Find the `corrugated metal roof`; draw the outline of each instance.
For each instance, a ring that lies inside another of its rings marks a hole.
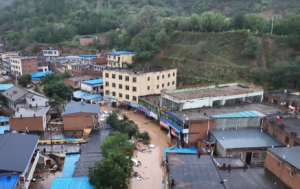
[[[94,85],[103,84],[103,78],[99,78],[99,79],[90,80],[86,81],[82,81],[82,83],[89,84],[90,85]]]
[[[50,189],[93,189],[93,187],[89,182],[89,178],[87,177],[55,177]]]
[[[257,111],[245,111],[241,112],[229,113],[224,114],[212,115],[209,117],[216,118],[238,118],[236,117],[244,118],[249,117],[247,118],[252,117],[266,117],[266,115],[261,113]]]
[[[73,92],[73,97],[75,98],[79,98],[80,99],[84,96],[92,94],[84,91],[80,90],[78,91]]]
[[[128,51],[118,51],[116,52],[110,52],[106,54],[111,55],[115,55],[128,54],[134,54],[134,52]]]
[[[11,84],[0,84],[0,91],[4,91],[9,89],[13,87],[15,85]]]
[[[98,104],[91,104],[83,102],[79,102],[71,101],[70,103],[66,105],[65,110],[63,114],[65,115],[74,113],[83,112],[88,113],[92,113],[99,114],[100,112],[100,105]]]
[[[0,134],[4,134],[4,133],[7,129],[9,132],[10,128],[10,125],[6,125],[4,126],[0,126]]]
[[[8,133],[10,134],[6,134],[0,135],[0,170],[2,171],[23,173],[28,165],[31,158],[37,145],[39,138],[39,136],[35,135],[26,134]]]
[[[62,173],[62,177],[72,177],[75,170],[76,165],[76,161],[77,163],[80,157],[80,154],[73,154],[71,155],[66,155],[65,158],[64,165]]]
[[[164,152],[163,156],[165,160],[166,156],[166,154],[169,153],[177,153],[192,154],[196,154],[198,153],[196,148],[195,147],[192,147],[188,148],[164,148]]]
[[[280,147],[284,146],[284,145],[270,135],[260,129],[230,129],[224,130],[214,129],[216,130],[211,130],[210,132],[217,141],[221,144],[223,148],[229,149],[238,148],[260,148],[264,147],[265,148],[274,146],[275,147]]]
[[[49,74],[53,74],[53,72],[51,71],[45,71],[47,72],[42,72],[32,73],[30,74],[32,78],[36,78],[43,77]]]
[[[92,100],[97,99],[103,97],[102,95],[98,94],[90,94],[92,95],[83,96],[83,99],[86,100]]]
[[[273,148],[267,149],[279,157],[283,159],[290,164],[300,170],[300,160],[299,162],[300,154],[300,146],[297,146],[293,147],[287,147],[277,148]],[[284,156],[286,157],[283,157]]]
[[[15,174],[11,174],[13,175],[0,175],[0,187],[4,189],[14,189],[18,179],[19,175]]]
[[[96,58],[98,56],[96,55],[79,55],[79,57],[86,58]]]

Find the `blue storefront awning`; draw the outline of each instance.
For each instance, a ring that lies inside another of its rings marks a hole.
[[[10,125],[5,125],[7,126],[0,126],[0,134],[5,134],[3,133],[7,130],[8,132],[10,129]]]
[[[1,116],[0,118],[0,122],[9,122],[9,117]]]
[[[166,120],[168,125],[173,128],[176,132],[183,132],[183,129],[170,120],[168,120],[170,119]]]
[[[130,102],[130,106],[136,108],[138,108],[138,103]]]

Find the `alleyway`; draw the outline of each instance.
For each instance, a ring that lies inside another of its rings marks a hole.
[[[151,138],[151,144],[155,145],[155,149],[152,149],[151,153],[144,153],[136,151],[133,157],[142,163],[142,166],[138,167],[134,167],[134,171],[138,172],[141,176],[148,179],[143,180],[139,181],[132,177],[129,189],[142,189],[140,188],[147,189],[163,189],[164,185],[162,184],[163,178],[163,169],[161,166],[163,151],[163,147],[168,147],[168,143],[170,139],[167,135],[167,131],[160,130],[160,126],[147,120],[143,115],[137,113],[135,114],[131,111],[126,111],[125,114],[138,125],[140,132],[146,131],[150,134]],[[101,112],[109,109],[104,106],[101,106]]]

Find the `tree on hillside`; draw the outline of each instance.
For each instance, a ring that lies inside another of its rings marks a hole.
[[[56,74],[47,74],[46,76],[42,77],[41,81],[43,85],[50,84],[51,84],[62,81],[62,77]]]
[[[72,74],[68,71],[64,71],[62,75],[62,78],[68,78],[72,77]]]
[[[216,31],[214,32],[222,31],[224,27],[225,21],[225,16],[219,13],[208,12],[204,12],[200,17],[199,21],[200,27],[202,31],[209,31],[207,32]]]
[[[245,27],[246,29],[250,29],[253,33],[254,32],[257,30],[259,32],[264,32],[264,30],[263,30],[267,22],[265,18],[261,15],[257,14],[246,14],[245,17]]]
[[[155,35],[155,44],[158,44],[156,45],[161,46],[165,44],[169,41],[169,37],[166,32],[165,29],[163,29]]]
[[[261,51],[261,46],[259,41],[257,37],[252,35],[251,35],[249,36],[248,36],[244,44],[244,49],[242,53],[245,55],[246,55],[250,57],[254,58],[260,55]]]
[[[127,189],[127,185],[129,180],[131,177],[133,163],[131,160],[131,155],[128,156],[118,149],[115,149],[109,153],[103,160],[96,162],[94,166],[89,168],[89,182],[93,185],[95,189],[116,189],[114,188],[123,189]]]
[[[107,137],[103,143],[101,147],[101,150],[104,157],[107,157],[109,154],[111,150],[117,149],[121,151],[128,156],[131,156],[133,146],[132,144],[128,142],[128,137],[126,134],[122,134],[118,132],[111,136]]]
[[[245,26],[245,13],[241,12],[239,12],[234,15],[231,24],[232,22],[232,27],[235,29],[243,29]]]
[[[155,22],[156,24],[157,18],[157,13],[155,9],[151,6],[149,5],[147,5],[143,7],[137,16],[138,21],[143,25],[143,27],[148,29],[154,27]]]
[[[26,87],[31,81],[31,75],[29,74],[25,74],[21,76],[18,81],[19,83],[22,87]]]

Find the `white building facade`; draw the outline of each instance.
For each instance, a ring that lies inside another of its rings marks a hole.
[[[57,50],[43,50],[43,56],[48,60],[46,61],[50,61],[50,60],[58,58],[60,55],[59,51]]]

